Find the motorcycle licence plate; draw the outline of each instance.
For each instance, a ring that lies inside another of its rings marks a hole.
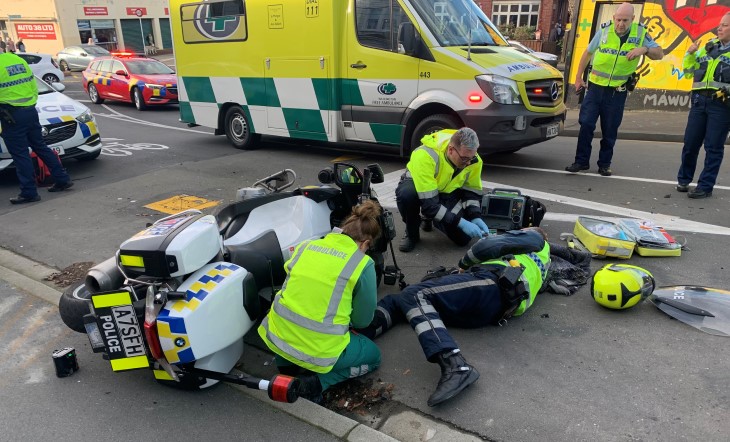
[[[115,291],[91,295],[96,319],[96,330],[87,326],[87,333],[91,328],[90,339],[97,338],[95,331],[99,333],[106,349],[113,371],[121,371],[148,367],[149,363],[146,352],[142,330],[137,320],[130,293],[126,291]]]

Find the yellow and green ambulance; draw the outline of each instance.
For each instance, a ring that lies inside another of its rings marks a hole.
[[[482,152],[512,152],[558,135],[565,117],[562,74],[542,61],[512,49],[501,34],[472,0],[213,0],[199,2],[169,0],[182,122],[214,128],[216,134],[225,134],[236,148],[253,149],[264,135],[325,142],[352,143],[358,148],[371,149],[376,145],[405,156],[418,146],[423,135],[445,128],[471,127],[479,134]]]

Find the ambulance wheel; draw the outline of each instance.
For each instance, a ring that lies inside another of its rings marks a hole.
[[[144,103],[144,98],[142,94],[141,88],[135,88],[133,91],[133,99],[135,107],[140,111],[143,111],[147,109],[147,106],[145,102]]]
[[[463,126],[462,125],[458,118],[447,114],[437,114],[424,118],[415,128],[411,140],[411,151],[412,151],[421,145],[421,139],[425,136],[444,129],[457,129]]]
[[[100,96],[97,89],[93,83],[88,84],[88,94],[92,103],[97,104],[101,104],[105,101]]]
[[[228,139],[235,148],[240,149],[248,150],[257,148],[260,140],[260,135],[252,133],[252,127],[243,109],[239,106],[231,106],[226,112],[224,122],[225,133]]]
[[[59,301],[59,312],[62,320],[69,328],[77,332],[85,333],[83,317],[90,312],[89,305],[91,297],[91,293],[86,287],[83,279],[70,285],[63,293]]]

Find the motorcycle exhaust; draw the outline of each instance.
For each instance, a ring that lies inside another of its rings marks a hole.
[[[122,285],[124,278],[116,263],[116,257],[112,257],[91,268],[87,273],[84,283],[87,289],[91,293],[96,293],[105,291],[109,291],[117,289]]]

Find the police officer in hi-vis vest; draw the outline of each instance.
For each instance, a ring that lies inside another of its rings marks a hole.
[[[600,116],[602,137],[597,165],[599,175],[610,176],[612,172],[610,168],[618,130],[622,120],[625,102],[628,94],[626,83],[630,80],[639,65],[640,57],[644,55],[653,60],[660,60],[663,56],[663,50],[652,39],[643,25],[634,22],[634,9],[630,3],[622,3],[615,12],[612,22],[604,23],[593,38],[580,60],[575,79],[576,94],[586,87],[587,91],[580,108],[579,119],[580,127],[574,163],[566,167],[566,171],[573,173],[589,169],[593,137],[597,121]],[[592,67],[587,87],[582,77],[592,57]]]
[[[299,395],[314,402],[321,402],[323,391],[339,382],[366,374],[378,368],[380,364],[380,351],[371,340],[361,335],[350,332],[350,327],[365,327],[372,321],[377,300],[377,286],[374,262],[366,253],[370,246],[380,235],[379,217],[381,210],[379,205],[371,200],[356,206],[340,228],[318,240],[307,241],[299,245],[285,265],[287,277],[281,289],[276,295],[271,308],[258,330],[259,334],[268,347],[276,354],[276,362],[282,374],[299,375],[300,382]]]
[[[401,252],[411,252],[420,238],[419,229],[424,218],[424,231],[430,231],[433,226],[445,233],[457,245],[465,246],[473,238],[478,238],[488,234],[488,227],[480,217],[481,213],[482,183],[481,179],[482,161],[477,152],[479,141],[475,131],[467,127],[456,130],[443,130],[424,136],[421,140],[422,145],[412,152],[406,171],[402,176],[396,190],[397,207],[406,226],[406,234],[399,246]]]
[[[705,198],[711,196],[724,155],[724,144],[730,130],[730,12],[723,16],[717,29],[717,38],[712,39],[703,47],[698,50],[698,42],[694,42],[688,49],[683,61],[685,78],[694,79],[691,95],[691,107],[685,132],[681,161],[678,173],[676,191],[687,192],[689,198]],[[704,166],[695,188],[689,192],[689,185],[694,177],[700,148],[704,142],[705,156]]]
[[[19,204],[40,201],[35,182],[35,173],[28,147],[50,168],[55,184],[47,190],[54,192],[65,190],[71,187],[73,183],[55,153],[48,148],[43,138],[41,126],[35,105],[38,99],[38,90],[35,77],[25,61],[13,53],[1,53],[0,58],[0,121],[1,129],[0,136],[12,157],[20,185],[20,195],[9,200],[13,204]]]
[[[457,344],[445,326],[472,328],[504,323],[509,317],[522,315],[533,303],[546,278],[550,262],[550,248],[543,230],[537,226],[484,238],[474,244],[458,263],[463,272],[439,277],[408,286],[399,294],[388,295],[379,301],[373,322],[367,328],[357,331],[371,338],[378,337],[399,322],[408,322],[416,334],[427,360],[440,366],[441,375],[436,388],[427,401],[429,406],[435,406],[454,397],[480,377],[478,371],[466,362]]]

